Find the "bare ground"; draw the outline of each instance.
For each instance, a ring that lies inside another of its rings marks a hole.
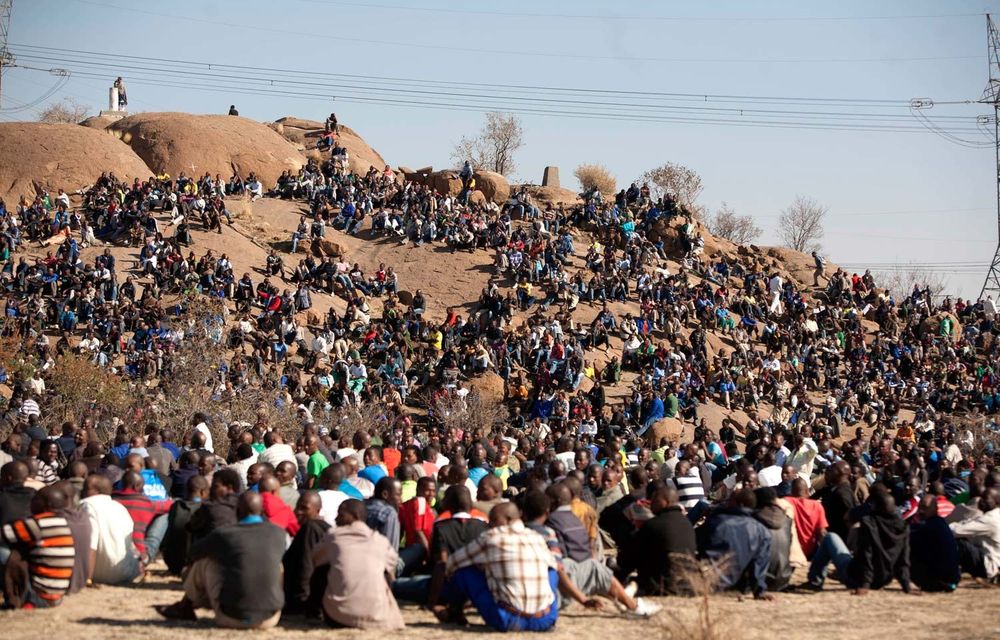
[[[759,602],[730,593],[709,598],[710,617],[720,628],[719,638],[802,640],[820,638],[824,640],[924,638],[1000,639],[1000,589],[969,583],[952,594],[905,595],[896,587],[858,598],[836,584],[819,594],[792,593],[778,594],[773,602]],[[140,638],[147,640],[186,638],[212,639],[243,637],[249,632],[214,628],[209,611],[196,623],[166,622],[153,611],[153,605],[169,603],[181,597],[180,582],[154,569],[145,583],[136,587],[104,587],[71,596],[57,610],[0,612],[0,637],[7,638]],[[693,638],[689,633],[701,602],[697,599],[655,598],[665,609],[652,620],[630,620],[613,613],[610,603],[603,612],[592,612],[575,605],[563,611],[555,631],[547,637],[599,640],[611,638]],[[488,630],[474,614],[469,628],[443,627],[428,613],[408,604],[402,608],[407,627],[402,637],[419,639],[446,638],[453,640],[469,640]],[[284,620],[266,635],[273,638],[323,637],[360,638],[366,634],[355,630],[333,630],[293,618]]]

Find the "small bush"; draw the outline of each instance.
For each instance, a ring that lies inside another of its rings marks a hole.
[[[574,172],[575,176],[580,183],[585,192],[596,187],[604,196],[610,196],[614,194],[616,189],[616,179],[604,165],[594,164],[584,164],[577,167]]]

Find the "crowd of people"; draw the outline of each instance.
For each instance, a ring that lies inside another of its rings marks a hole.
[[[1000,578],[1000,488],[996,428],[999,403],[995,302],[936,299],[924,288],[903,295],[879,289],[871,273],[830,272],[816,253],[812,287],[752,251],[707,255],[701,226],[675,198],[634,184],[609,199],[589,190],[574,207],[538,206],[522,187],[504,204],[474,198],[477,173],[466,164],[457,194],[401,179],[388,168],[353,174],[332,113],[322,140],[329,157],[265,187],[256,177],[158,176],[128,184],[107,173],[84,192],[77,208],[64,191],[0,209],[6,337],[20,344],[18,367],[5,362],[0,380],[12,389],[0,462],[0,553],[7,606],[47,608],[89,585],[139,582],[159,556],[184,585],[183,599],[157,609],[166,618],[191,620],[208,608],[223,627],[270,628],[286,615],[351,627],[397,629],[404,625],[397,600],[425,606],[443,622],[462,624],[470,602],[488,626],[501,630],[549,630],[564,606],[613,607],[640,619],[659,611],[651,597],[694,592],[689,575],[711,565],[714,589],[735,589],[764,599],[787,589],[823,589],[832,564],[835,579],[859,595],[898,582],[903,591],[954,591],[965,575],[990,582]],[[177,372],[172,360],[199,330],[226,351],[213,380],[211,397],[186,424],[162,424],[151,411],[131,421],[93,407],[65,420],[49,415],[47,377],[69,352],[135,383],[162,384]],[[369,274],[342,255],[327,255],[324,242],[339,233],[483,253],[494,272],[466,317],[452,308],[435,315],[422,288],[405,297],[391,264]],[[228,255],[195,254],[199,233],[223,232],[229,197],[297,199],[305,209],[288,251],[270,250],[260,278],[235,274]],[[256,423],[225,422],[226,401],[253,387],[266,389],[283,421],[262,410]],[[222,322],[195,328],[178,320],[183,301],[200,295],[222,303]],[[346,301],[346,311],[312,316],[313,297],[330,295]],[[474,383],[482,376],[502,380],[502,398],[484,399]],[[134,269],[118,264],[112,244],[138,251]],[[717,407],[725,409],[721,424],[707,424]],[[492,401],[502,412],[474,411]]]

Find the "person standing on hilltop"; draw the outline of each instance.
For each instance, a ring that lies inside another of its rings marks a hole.
[[[338,121],[335,113],[331,113],[329,117],[325,121],[325,133],[338,133],[339,131]]]
[[[236,105],[231,105],[228,112],[228,115],[233,116],[239,116],[239,113],[235,106]]]
[[[113,85],[118,91],[118,110],[123,112],[126,108],[128,103],[126,89],[123,79],[119,75]]]
[[[819,287],[819,277],[830,281],[825,275],[825,261],[823,257],[819,255],[817,251],[813,250],[811,254],[814,260],[815,268],[813,275],[814,286]]]

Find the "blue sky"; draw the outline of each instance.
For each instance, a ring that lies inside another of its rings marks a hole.
[[[701,94],[903,100],[925,96],[939,102],[979,99],[987,78],[985,11],[1000,9],[999,2],[889,2],[550,2],[458,3],[435,0],[304,0],[264,1],[178,0],[170,4],[121,0],[15,0],[10,39],[15,54],[21,44],[127,55],[287,69],[428,80]],[[930,132],[834,131],[523,115],[526,145],[519,155],[517,177],[539,183],[544,165],[557,165],[572,188],[572,168],[583,162],[605,163],[625,186],[645,170],[671,160],[698,170],[706,185],[700,201],[713,210],[724,200],[741,213],[753,215],[765,230],[762,243],[776,243],[774,227],[779,211],[798,195],[811,196],[830,208],[823,251],[837,263],[983,263],[992,259],[997,234],[993,148],[965,148]],[[132,110],[174,110],[223,113],[235,102],[243,115],[265,121],[288,115],[320,119],[335,108],[341,121],[358,130],[391,164],[447,166],[453,142],[478,128],[483,116],[478,112],[258,95],[236,95],[143,83],[143,71],[108,69],[108,79],[75,75],[46,104],[66,96],[100,109],[114,75],[125,75]],[[55,83],[45,72],[14,68],[4,74],[4,107],[33,102]],[[948,275],[952,290],[964,296],[977,296],[985,272],[950,266]],[[937,105],[927,114],[972,117],[992,114],[984,105]],[[34,117],[37,108],[0,114],[5,119]]]

